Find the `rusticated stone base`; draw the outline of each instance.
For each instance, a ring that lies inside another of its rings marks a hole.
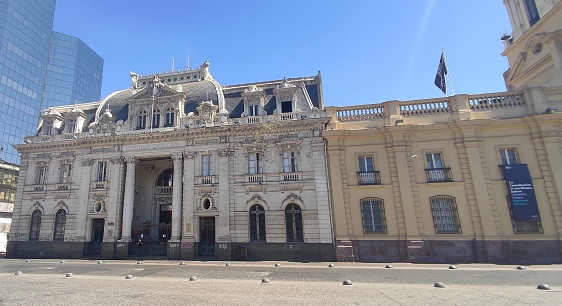
[[[366,262],[402,262],[425,263],[471,263],[475,262],[505,264],[547,264],[562,263],[561,246],[560,241],[485,241],[469,240],[457,241],[451,240],[447,241],[435,240],[416,241],[380,240],[356,240],[352,242],[355,261]],[[337,256],[338,261],[345,261],[343,256]]]

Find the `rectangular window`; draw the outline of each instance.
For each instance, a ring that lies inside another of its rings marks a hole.
[[[106,181],[107,179],[107,161],[99,161],[98,164],[97,181]]]
[[[69,120],[68,133],[75,133],[76,131],[76,121],[74,120]]]
[[[426,155],[427,167],[428,169],[443,168],[441,153],[427,153]]]
[[[282,101],[281,104],[281,112],[284,113],[288,113],[293,112],[293,102],[291,101]]]
[[[437,152],[438,153],[426,153],[426,158],[427,168],[425,169],[428,183],[435,182],[453,182],[451,168],[444,167],[443,159],[441,153]]]
[[[259,106],[258,104],[254,104],[252,105],[248,105],[248,116],[259,116]]]
[[[357,171],[358,178],[358,184],[363,185],[367,185],[380,184],[380,172],[374,170],[374,160],[373,156],[358,156],[358,173]]]
[[[524,2],[528,16],[529,20],[529,26],[533,26],[540,18],[536,4],[535,0],[524,0]]]
[[[52,124],[50,123],[46,123],[44,127],[45,128],[44,133],[44,135],[51,135],[52,133]]]
[[[69,183],[70,181],[72,166],[71,164],[61,164],[61,168],[59,180],[59,183],[64,184]]]
[[[262,154],[260,153],[250,153],[248,156],[248,170],[249,174],[261,174],[263,173],[262,164]]]
[[[37,185],[41,185],[45,184],[46,180],[46,176],[47,168],[46,166],[38,166],[36,170],[35,184]]]
[[[283,172],[287,173],[292,172],[297,172],[297,153],[294,151],[287,151],[283,152]]]
[[[201,175],[204,176],[212,176],[212,155],[203,155],[202,158],[202,170]]]
[[[431,208],[434,224],[436,234],[462,234],[462,232],[455,198],[450,196],[440,195],[438,196],[430,197],[430,202]]]
[[[363,222],[363,228],[365,234],[387,234],[386,219],[385,215],[384,202],[381,198],[366,198],[361,200],[361,206]]]
[[[515,149],[500,149],[499,151],[502,165],[514,165],[519,163],[517,161]]]
[[[359,171],[364,173],[367,172],[373,172],[374,170],[374,166],[373,157],[371,156],[360,156],[358,157],[359,167]]]

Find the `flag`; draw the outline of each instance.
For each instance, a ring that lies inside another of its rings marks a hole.
[[[446,93],[446,83],[445,76],[448,74],[445,58],[444,52],[442,52],[435,79],[435,84],[445,95]]]

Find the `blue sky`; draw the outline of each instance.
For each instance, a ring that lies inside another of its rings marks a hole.
[[[175,1],[57,0],[54,30],[79,37],[105,59],[102,92],[102,98],[114,91],[131,87],[129,70],[144,75],[171,70],[173,58],[176,70],[186,68],[188,55],[192,69],[208,59],[212,76],[222,85],[230,85],[314,75],[322,72],[325,106],[337,106],[378,103],[390,100],[412,100],[444,96],[433,83],[441,51],[444,47],[454,92],[470,94],[505,91],[502,74],[508,68],[507,59],[500,55],[504,48],[500,40],[502,34],[511,30],[504,5],[500,0],[478,0],[462,1],[440,0],[413,0],[301,1],[295,0],[273,1],[237,1],[227,0],[205,1]],[[451,87],[449,83],[447,95],[451,95]]]

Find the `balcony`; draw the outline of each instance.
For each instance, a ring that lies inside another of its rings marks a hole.
[[[431,169],[425,169],[428,183],[441,182],[453,182],[452,173],[451,168],[433,168]]]
[[[157,186],[156,189],[156,194],[172,194],[173,192],[173,186]]]
[[[207,185],[218,184],[218,177],[216,176],[201,176],[195,178],[195,184],[198,185]]]
[[[108,189],[109,187],[109,182],[107,181],[94,181],[96,182],[91,182],[91,187],[89,187],[93,190],[101,190]]]
[[[260,184],[265,181],[265,175],[263,174],[248,174],[250,175],[246,175],[246,183],[260,183]]]
[[[361,185],[380,185],[381,183],[380,175],[380,171],[372,171],[368,172],[357,172],[358,184]]]
[[[55,188],[57,191],[61,191],[70,190],[70,184],[64,183],[60,183],[56,184]]]
[[[282,176],[282,181],[297,181],[301,180],[301,174],[297,172],[290,172],[286,173],[283,173]]]

